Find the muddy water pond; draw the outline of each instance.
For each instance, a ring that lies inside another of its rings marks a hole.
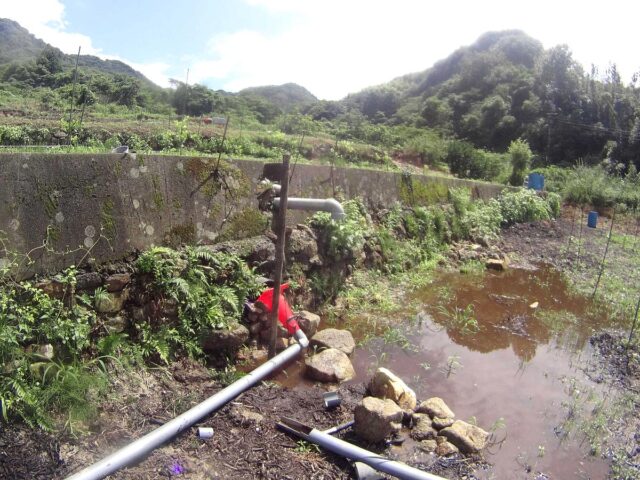
[[[567,406],[578,388],[588,388],[600,395],[606,395],[603,386],[591,382],[582,371],[592,358],[588,339],[593,332],[607,326],[607,319],[586,299],[571,293],[560,274],[550,268],[542,267],[536,270],[513,270],[480,274],[440,273],[428,287],[411,295],[407,303],[413,306],[393,320],[393,328],[383,337],[367,341],[355,351],[353,361],[358,376],[352,382],[367,382],[376,367],[385,366],[400,376],[415,390],[419,399],[441,396],[460,419],[475,421],[487,430],[496,425],[495,442],[484,455],[494,468],[477,472],[478,478],[554,478],[565,479],[606,478],[608,462],[590,454],[580,434],[563,435],[562,425],[567,418]],[[278,380],[292,388],[305,388],[308,383],[301,378],[301,364],[291,366]],[[356,319],[351,325],[356,337],[365,338],[367,323]],[[408,442],[396,452],[399,457],[411,458],[412,442]]]

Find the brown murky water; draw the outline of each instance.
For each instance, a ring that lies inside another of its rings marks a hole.
[[[591,357],[588,339],[594,331],[606,325],[607,319],[594,313],[588,300],[570,293],[560,275],[552,269],[544,268],[536,271],[512,270],[505,272],[488,272],[484,275],[440,274],[432,285],[414,296],[423,306],[423,312],[402,314],[396,320],[401,332],[410,340],[412,347],[405,349],[377,338],[355,351],[353,361],[358,376],[352,382],[366,382],[378,366],[388,367],[406,381],[416,392],[419,400],[438,395],[444,399],[460,419],[474,419],[487,430],[501,417],[506,427],[496,431],[496,438],[505,440],[490,448],[485,457],[495,467],[488,472],[478,472],[479,478],[516,479],[522,478],[593,479],[605,478],[609,467],[606,461],[589,455],[587,449],[576,435],[563,439],[556,434],[556,429],[567,416],[562,404],[569,400],[569,379],[575,378],[598,391],[601,387],[589,381],[580,369]],[[276,379],[292,388],[304,388],[308,383],[301,378],[301,366],[298,362]],[[473,323],[464,324],[466,308],[477,321],[478,332],[473,333]]]

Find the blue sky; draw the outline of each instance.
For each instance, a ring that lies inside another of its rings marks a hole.
[[[518,28],[540,40],[546,48],[563,43],[568,44],[576,59],[588,68],[594,62],[603,71],[611,61],[616,63],[626,82],[640,67],[634,39],[640,3],[622,0],[569,2],[553,0],[522,1],[494,0],[440,0],[436,2],[424,0],[153,0],[0,0],[0,16],[14,19],[37,36],[69,53],[74,53],[81,44],[83,52],[125,61],[160,85],[167,86],[169,78],[185,79],[186,71],[190,70],[189,81],[234,91],[250,86],[297,82],[320,98],[337,99],[366,87],[388,81],[400,75],[425,69],[463,45],[468,45],[485,31]]]

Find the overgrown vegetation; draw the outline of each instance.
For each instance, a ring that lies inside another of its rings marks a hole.
[[[203,355],[200,338],[209,329],[221,329],[240,319],[244,300],[258,291],[255,275],[238,257],[224,253],[212,253],[203,248],[188,248],[181,252],[157,246],[141,254],[136,263],[139,274],[148,281],[147,295],[151,295],[153,310],[141,320],[135,316],[130,327],[121,332],[109,333],[98,307],[101,303],[110,301],[110,294],[100,287],[91,294],[76,292],[77,270],[73,267],[58,275],[50,282],[17,281],[14,276],[16,263],[5,260],[0,269],[0,360],[3,366],[0,375],[0,397],[3,420],[19,418],[28,424],[46,429],[67,428],[72,432],[85,429],[97,411],[96,399],[108,388],[107,372],[114,368],[139,365],[145,362],[167,361],[175,355],[187,355],[198,358]]]

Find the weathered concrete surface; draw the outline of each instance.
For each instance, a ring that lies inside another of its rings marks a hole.
[[[255,225],[257,204],[253,190],[262,173],[264,163],[257,161],[237,160],[225,162],[215,177],[216,158],[105,154],[24,154],[0,153],[0,235],[9,249],[21,253],[31,252],[30,256],[35,262],[25,273],[57,271],[91,257],[100,262],[122,258],[131,251],[145,249],[152,245],[187,243],[213,243],[218,240],[260,234],[250,229]],[[297,164],[290,186],[290,196],[327,198],[336,196],[341,199],[361,197],[370,205],[389,205],[406,195],[400,173]],[[416,193],[419,185],[469,186],[476,197],[488,198],[498,194],[502,186],[438,177],[413,176]],[[291,223],[302,222],[309,212],[291,212],[288,218]],[[6,254],[0,243],[0,263]]]

